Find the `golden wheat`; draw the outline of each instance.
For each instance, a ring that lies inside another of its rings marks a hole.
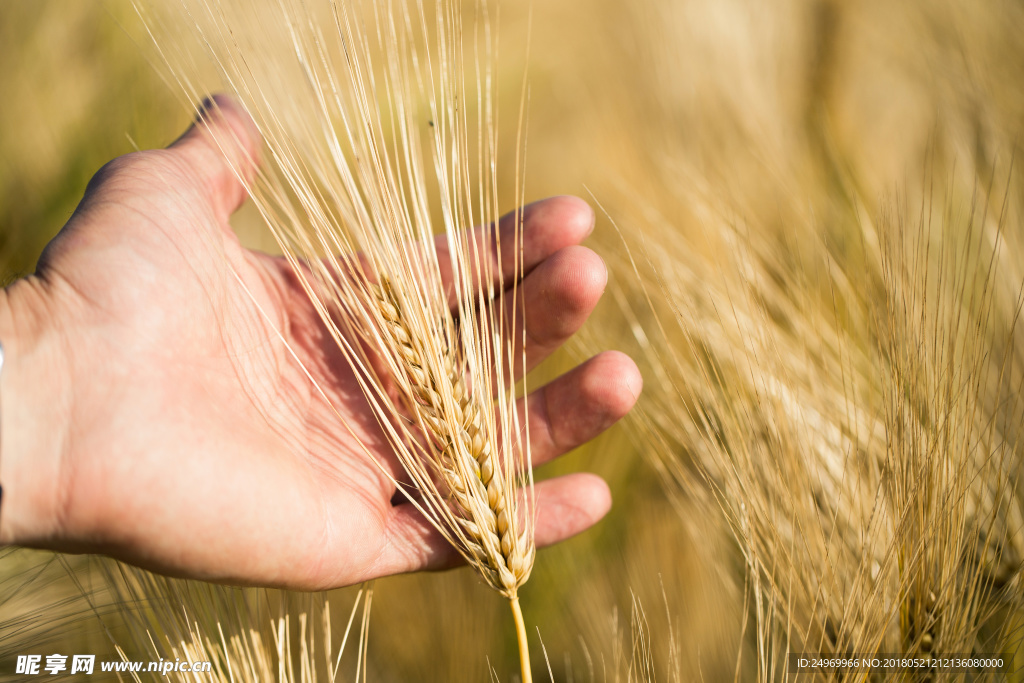
[[[516,600],[518,588],[529,578],[536,550],[525,532],[518,534],[513,504],[498,472],[501,467],[481,416],[485,409],[466,387],[462,367],[449,344],[442,355],[441,366],[444,372],[439,376],[431,370],[432,364],[423,355],[423,342],[416,337],[417,331],[404,325],[402,297],[386,279],[375,291],[393,348],[403,360],[409,388],[415,399],[411,405],[427,428],[439,458],[430,462],[456,507],[457,520],[466,533],[461,539],[466,553],[492,588],[511,600]]]
[[[1019,24],[1019,7],[972,13],[966,4],[855,5],[825,1],[769,4],[652,2],[637,10],[646,40],[637,58],[609,76],[634,84],[635,98],[612,98],[614,127],[643,139],[631,147],[611,138],[596,168],[625,170],[593,181],[596,196],[617,224],[635,262],[608,246],[622,328],[632,331],[647,360],[645,399],[635,427],[683,515],[719,504],[736,540],[737,582],[748,590],[749,644],[735,678],[771,680],[784,670],[789,652],[1002,652],[1011,658],[1020,650],[1022,533],[1020,360],[1021,194],[1017,172],[1008,170],[1020,119],[1006,102],[1018,88],[995,73],[1020,52],[1004,43]],[[947,68],[919,69],[920,59],[986,74],[979,81]]]
[[[514,338],[519,312],[505,316],[506,300],[515,300],[521,268],[521,224],[517,214],[511,240],[498,236],[498,115],[491,94],[494,47],[486,6],[471,31],[464,31],[460,5],[441,0],[429,11],[421,2],[333,3],[253,8],[246,3],[211,3],[183,2],[181,7],[233,93],[245,103],[266,143],[267,161],[250,193],[330,334],[349,363],[408,479],[394,483],[485,580],[511,602],[520,644],[523,678],[530,680],[529,658],[517,591],[530,575],[534,560],[532,479],[528,436],[517,409],[514,348],[526,346]],[[188,100],[198,96],[189,48],[180,49],[167,31],[156,41]],[[514,272],[500,272],[502,262],[515,262]]]
[[[643,338],[663,373],[662,391],[644,418],[652,451],[671,488],[683,496],[717,499],[729,518],[745,564],[755,629],[759,680],[770,680],[785,669],[789,652],[852,654],[1009,653],[1020,645],[1013,626],[1022,606],[1017,586],[1024,542],[1019,478],[1024,420],[1019,397],[1022,373],[1015,332],[1021,286],[994,266],[1005,225],[982,205],[960,213],[948,202],[914,217],[901,203],[875,223],[863,222],[867,260],[836,256],[806,228],[791,242],[757,238],[729,226],[729,219],[707,207],[717,225],[712,238],[730,240],[713,272],[684,243],[667,249],[665,236],[648,233],[645,270],[665,299]],[[787,243],[821,259],[817,279],[787,273]]]
[[[112,595],[96,597],[118,607],[117,613],[127,629],[132,644],[155,661],[210,662],[212,671],[202,675],[171,670],[163,676],[182,682],[199,680],[296,683],[316,681],[322,676],[329,681],[364,681],[369,667],[366,660],[373,589],[372,584],[350,595],[335,596],[334,601],[352,601],[340,640],[333,628],[331,601],[323,594],[299,594],[260,588],[229,588],[200,582],[168,578],[102,559],[98,569]],[[117,644],[117,653],[123,661],[138,660]],[[342,669],[351,666],[354,671],[346,676]],[[103,623],[108,619],[102,614],[96,614]]]

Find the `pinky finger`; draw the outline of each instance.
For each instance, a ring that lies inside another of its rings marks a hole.
[[[540,547],[554,544],[589,529],[607,513],[611,506],[611,496],[607,484],[598,476],[587,473],[575,473],[540,482],[535,485],[536,517],[535,542]],[[424,570],[440,570],[462,565],[464,561],[455,549],[424,518],[410,503],[390,507],[386,533],[387,539],[380,555],[368,573],[369,577]]]
[[[612,501],[610,491],[605,481],[596,475],[588,473],[574,473],[536,483],[535,489],[537,512],[535,539],[537,546],[542,547],[557,543],[589,529],[604,517],[611,508]]]

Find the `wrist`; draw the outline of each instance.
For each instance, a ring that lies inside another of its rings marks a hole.
[[[0,485],[4,488],[0,503],[0,544],[46,546],[58,539],[61,523],[61,491],[66,490],[63,463],[66,450],[70,410],[68,368],[64,344],[56,326],[56,318],[41,281],[32,277],[17,282],[0,292],[0,341],[3,345],[4,361],[0,374]]]

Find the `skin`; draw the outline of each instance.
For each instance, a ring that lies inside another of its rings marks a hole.
[[[353,377],[283,259],[241,248],[227,221],[247,196],[231,165],[253,174],[261,141],[251,121],[238,104],[223,96],[204,108],[199,122],[169,148],[135,153],[112,161],[94,177],[73,217],[43,253],[36,273],[0,292],[0,335],[6,358],[0,378],[0,543],[109,555],[168,574],[232,583],[325,589],[397,573],[449,567],[459,562],[457,554],[409,503],[392,504],[395,487],[374,460],[396,475],[400,472]],[[521,286],[529,367],[543,360],[580,328],[603,293],[607,275],[600,257],[578,244],[592,231],[594,212],[579,198],[557,197],[529,205],[525,221],[526,274]],[[636,365],[623,354],[606,351],[532,393],[523,415],[530,423],[534,464],[542,464],[597,436],[629,411],[642,388]],[[592,526],[611,508],[608,487],[594,474],[573,474],[537,484],[537,545],[553,544]],[[326,391],[334,409],[313,388],[288,348]],[[230,149],[220,150],[213,139],[237,141]]]

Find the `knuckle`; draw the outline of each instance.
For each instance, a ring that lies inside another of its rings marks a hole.
[[[169,169],[161,150],[146,150],[123,155],[106,163],[94,174],[87,187],[87,193],[92,194],[123,190],[129,187],[134,191],[144,190],[146,186],[152,185],[154,180],[165,175]]]

